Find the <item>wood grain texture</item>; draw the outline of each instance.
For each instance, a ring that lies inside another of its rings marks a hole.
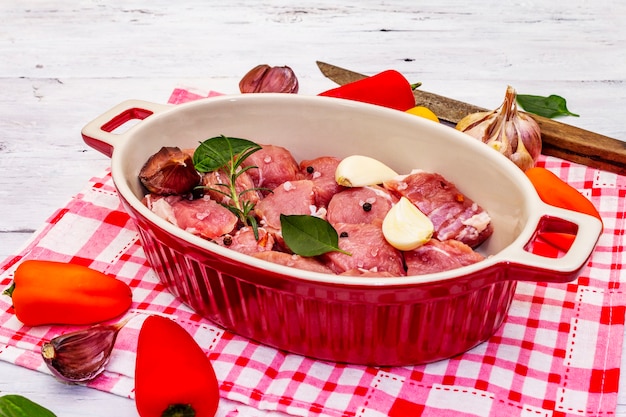
[[[0,2],[0,242],[0,258],[15,253],[44,221],[83,188],[90,177],[101,173],[111,161],[83,143],[79,133],[83,125],[126,98],[165,102],[174,87],[179,85],[236,93],[238,80],[251,68],[262,63],[291,66],[299,77],[302,94],[315,94],[336,85],[321,75],[314,61],[322,60],[370,75],[394,67],[413,82],[422,81],[424,90],[486,108],[497,108],[507,85],[513,85],[519,93],[541,95],[559,94],[567,99],[568,108],[582,117],[564,119],[567,123],[609,137],[626,140],[626,47],[625,2],[618,0],[595,2],[576,0],[552,2],[529,0],[502,2],[497,0],[414,2],[403,0],[362,0],[357,3],[344,0],[289,1],[141,0],[108,3],[101,0],[25,0]],[[0,362],[0,393],[23,393],[49,407],[59,416],[136,416],[133,401],[92,390],[58,384],[45,375]],[[228,402],[221,410],[241,408],[239,416],[267,416],[267,412],[251,412]],[[626,397],[620,395],[617,417],[626,417]]]

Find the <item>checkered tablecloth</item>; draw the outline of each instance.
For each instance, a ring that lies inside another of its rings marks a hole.
[[[538,163],[556,173],[593,201],[603,217],[605,228],[595,251],[578,280],[567,284],[520,283],[508,315],[502,327],[486,342],[459,356],[427,365],[390,368],[367,367],[324,362],[280,351],[237,336],[200,317],[180,302],[161,285],[146,260],[133,225],[121,207],[108,170],[90,180],[82,192],[53,214],[25,247],[0,264],[0,291],[10,285],[15,267],[24,259],[47,259],[79,263],[116,276],[130,285],[133,290],[132,320],[121,330],[112,358],[104,374],[89,384],[93,388],[132,398],[136,339],[142,320],[151,313],[168,315],[183,325],[206,351],[214,365],[223,397],[263,410],[275,410],[295,416],[319,415],[340,417],[419,416],[601,416],[614,414],[616,407],[626,300],[622,281],[626,280],[624,249],[625,245],[626,177],[543,156]],[[47,373],[39,352],[44,341],[75,328],[59,326],[24,327],[15,317],[8,296],[0,296],[0,359]],[[176,103],[207,97],[208,93],[176,89],[169,102]]]

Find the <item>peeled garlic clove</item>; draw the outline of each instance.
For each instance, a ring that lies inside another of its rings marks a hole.
[[[151,156],[146,162],[140,171],[139,176],[140,182],[152,193],[163,195],[185,194],[191,191],[200,182],[201,176],[196,170],[191,155],[177,147],[162,147],[159,151]]]
[[[429,241],[434,233],[434,227],[430,219],[405,197],[401,197],[401,199],[393,206],[386,215],[383,221],[382,228],[383,234],[388,243],[397,249],[404,251],[413,250]]]
[[[287,66],[278,66],[272,67],[266,64],[256,66],[252,69],[240,80],[239,87],[241,93],[266,93],[270,92],[281,93],[297,93],[299,88],[298,80],[293,70]]]
[[[396,172],[381,162],[373,158],[360,155],[352,155],[341,160],[336,169],[335,174],[335,179],[338,185],[349,187],[359,187],[380,184],[397,176]]]
[[[85,382],[93,379],[103,372],[112,352],[119,330],[126,324],[127,320],[113,325],[96,325],[86,329],[60,335],[54,338],[42,346],[41,354],[46,364],[55,377],[64,382],[73,383]]]

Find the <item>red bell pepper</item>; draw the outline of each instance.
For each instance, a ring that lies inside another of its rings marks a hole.
[[[387,70],[373,76],[366,78],[320,93],[320,96],[334,97],[363,102],[405,111],[415,106],[415,99],[413,93],[413,87],[402,74],[394,70]]]
[[[141,417],[173,417],[180,416],[213,417],[217,410],[219,399],[219,389],[217,379],[210,360],[188,332],[177,323],[167,318],[155,315],[147,318],[140,329],[137,348],[135,376],[135,399],[137,411]]]

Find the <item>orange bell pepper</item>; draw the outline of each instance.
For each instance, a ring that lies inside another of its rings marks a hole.
[[[585,197],[576,189],[559,178],[557,175],[545,168],[539,167],[534,167],[525,171],[525,173],[533,185],[542,201],[548,204],[558,207],[591,215],[602,221],[600,214],[592,202]]]
[[[40,260],[27,260],[18,266],[15,272],[13,285],[3,293],[12,297],[13,306],[17,318],[26,325],[33,326],[48,324],[59,324],[78,325],[99,323],[119,316],[128,310],[132,301],[132,292],[127,284],[113,277],[84,266],[60,262]]]
[[[550,205],[590,215],[597,218],[602,222],[601,216],[591,201],[586,198],[577,190],[562,180],[555,174],[547,169],[542,167],[534,167],[525,171],[525,173],[533,185],[542,201]],[[538,235],[533,247],[533,253],[548,257],[554,258],[558,257],[560,252],[567,252],[575,239],[575,235],[570,233],[546,231],[542,231]]]

